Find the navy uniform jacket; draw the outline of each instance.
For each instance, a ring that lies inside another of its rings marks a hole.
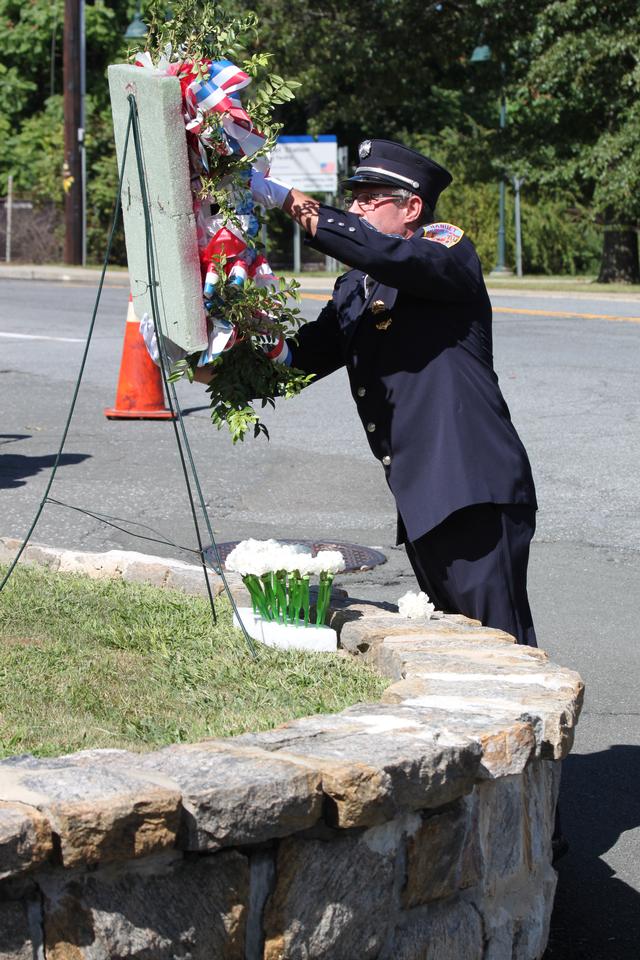
[[[306,240],[313,247],[353,267],[336,281],[332,298],[317,320],[300,327],[297,344],[290,341],[292,365],[321,378],[346,365],[353,395],[373,454],[382,464],[399,512],[398,541],[418,539],[459,508],[482,502],[537,505],[528,457],[513,425],[492,364],[491,306],[474,246],[458,228],[446,224],[422,227],[409,239],[380,233],[358,216],[321,205],[316,237]]]

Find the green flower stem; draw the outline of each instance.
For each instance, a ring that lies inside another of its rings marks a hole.
[[[309,589],[310,583],[310,576],[307,574],[302,577],[302,605],[304,609],[304,625],[309,626],[310,610],[310,593]]]
[[[308,597],[309,585],[308,577],[305,577],[299,574],[298,577],[297,596],[296,609],[296,622],[299,623],[304,622],[304,614],[306,599]]]
[[[316,626],[324,625],[328,609],[332,583],[334,578],[334,574],[324,571],[320,575],[316,615]]]
[[[252,608],[254,615],[260,612],[258,599],[256,594],[255,587],[252,576],[250,575],[245,575],[242,579],[250,595],[252,606]]]
[[[252,606],[252,608],[254,615],[258,614],[260,612],[258,599],[256,595],[255,589],[255,585],[251,581],[251,577],[247,576],[243,577],[243,581],[250,595]]]
[[[294,589],[290,603],[290,621],[298,625],[304,612],[305,596],[308,598],[309,578],[301,576],[300,572],[296,570],[293,574]]]
[[[266,601],[266,619],[270,621],[277,621],[277,605],[272,584],[272,574],[266,573],[261,577]]]
[[[274,576],[276,593],[278,601],[278,617],[281,622],[286,622],[287,604],[287,573],[284,569],[276,572]]]
[[[296,607],[298,591],[298,581],[299,577],[296,571],[291,571],[288,575],[287,606],[285,620],[289,623],[295,623],[297,616],[297,612]]]
[[[257,614],[269,620],[267,603],[262,583],[258,577],[254,575],[248,575],[242,578],[251,598],[254,615]]]

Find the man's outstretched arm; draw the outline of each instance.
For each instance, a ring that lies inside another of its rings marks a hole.
[[[254,201],[267,209],[280,208],[299,224],[310,236],[315,236],[317,227],[320,203],[296,188],[292,188],[273,178],[269,178],[255,171],[252,176],[250,187]]]

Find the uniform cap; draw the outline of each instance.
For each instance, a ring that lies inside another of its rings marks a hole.
[[[439,195],[452,181],[452,176],[445,168],[429,158],[399,143],[378,139],[362,141],[358,149],[359,162],[353,175],[341,184],[345,187],[352,190],[360,184],[385,185],[408,190],[418,195],[433,210],[436,205]]]

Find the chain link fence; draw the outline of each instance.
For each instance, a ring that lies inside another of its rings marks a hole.
[[[31,200],[18,196],[9,189],[7,197],[0,199],[0,262],[54,263],[62,261],[64,246],[64,214],[60,207],[53,203],[34,204]]]

